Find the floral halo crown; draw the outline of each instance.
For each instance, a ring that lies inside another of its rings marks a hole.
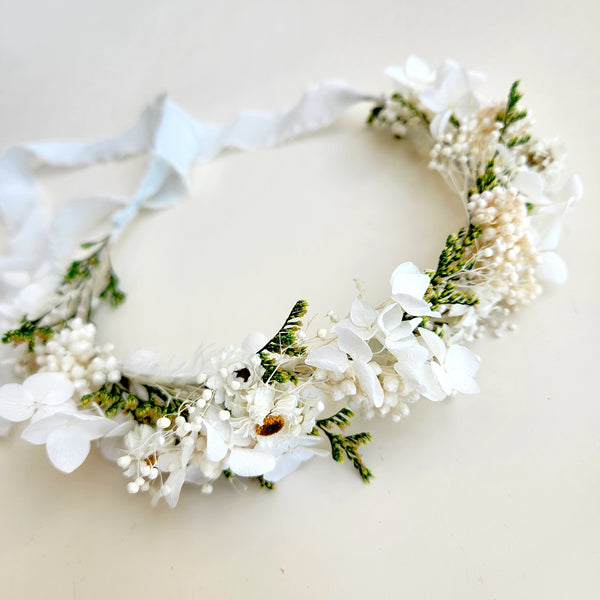
[[[477,393],[478,358],[464,345],[488,330],[498,334],[510,327],[510,313],[540,295],[542,282],[564,282],[567,268],[554,250],[559,240],[562,216],[583,191],[577,176],[558,186],[565,154],[560,144],[534,137],[530,115],[521,105],[520,82],[513,83],[506,99],[489,103],[475,92],[484,77],[447,60],[434,72],[420,59],[410,56],[405,66],[387,69],[397,91],[381,99],[357,92],[335,81],[310,88],[293,110],[275,115],[243,113],[227,127],[199,123],[164,96],[149,106],[134,127],[120,137],[92,142],[47,142],[11,147],[0,160],[0,209],[8,234],[9,255],[0,259],[0,325],[3,329],[2,377],[21,381],[0,387],[0,426],[5,433],[13,422],[28,422],[21,437],[34,444],[45,444],[51,463],[65,473],[83,464],[93,440],[122,468],[130,494],[149,490],[175,507],[184,481],[198,484],[209,494],[217,478],[253,478],[268,489],[311,457],[330,454],[337,463],[348,459],[365,482],[372,477],[359,452],[371,435],[344,431],[356,412],[368,418],[376,415],[398,421],[409,414],[409,405],[423,398],[439,402],[454,393]],[[241,347],[230,346],[182,369],[161,369],[157,356],[142,350],[119,362],[111,345],[96,345],[93,312],[102,300],[116,307],[126,298],[109,259],[113,243],[141,209],[165,208],[184,192],[191,164],[208,160],[225,148],[249,149],[273,145],[329,125],[353,103],[373,102],[367,123],[427,147],[430,168],[439,172],[465,203],[469,225],[448,237],[435,268],[424,271],[407,261],[392,271],[390,297],[375,307],[364,300],[361,285],[345,319],[329,312],[330,325],[310,337],[303,322],[308,303],[298,300],[279,331],[269,338],[253,333]],[[147,152],[148,168],[132,199],[99,196],[65,203],[52,221],[48,220],[33,177],[41,167],[70,168]],[[98,242],[84,236],[105,220],[110,220],[110,230]]]

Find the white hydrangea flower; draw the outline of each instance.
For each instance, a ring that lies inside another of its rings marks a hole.
[[[46,444],[46,449],[49,459],[56,468],[66,473],[70,473],[81,465],[89,454],[92,440],[102,438],[114,428],[115,424],[111,419],[81,411],[75,412],[60,412],[29,424],[22,434],[23,439],[33,444]]]
[[[391,66],[385,69],[385,74],[395,80],[402,92],[411,90],[417,92],[423,91],[432,87],[435,81],[436,72],[424,60],[414,55],[409,55],[404,66]]]
[[[425,380],[428,388],[422,393],[425,397],[433,401],[439,401],[444,399],[455,391],[468,394],[479,393],[479,387],[474,377],[479,367],[479,359],[474,353],[464,346],[455,344],[448,347],[440,337],[431,331],[423,328],[418,328],[421,338],[431,353],[432,359],[425,371]]]
[[[27,378],[22,384],[10,383],[0,386],[0,417],[12,422],[22,422],[31,418],[42,409],[56,409],[67,404],[71,401],[75,390],[73,384],[64,374],[56,373],[37,373]]]
[[[419,93],[419,99],[424,106],[435,114],[430,126],[430,130],[434,139],[441,139],[453,113],[459,121],[466,120],[477,112],[480,107],[480,103],[475,94],[475,90],[485,79],[483,74],[466,70],[452,60],[446,60],[437,68],[434,86],[430,89],[425,89]]]

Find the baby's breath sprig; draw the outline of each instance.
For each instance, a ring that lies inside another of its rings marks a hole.
[[[317,420],[316,425],[312,432],[313,435],[320,435],[321,431],[327,438],[331,446],[332,458],[337,462],[344,462],[344,453],[358,472],[363,481],[368,482],[373,477],[373,473],[367,468],[363,461],[362,457],[358,451],[359,446],[372,440],[370,433],[364,432],[347,436],[330,432],[331,428],[336,428],[341,431],[349,425],[354,414],[349,408],[343,408],[333,415],[324,419]]]

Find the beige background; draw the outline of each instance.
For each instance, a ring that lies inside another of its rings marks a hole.
[[[150,507],[148,497],[127,495],[119,471],[94,453],[80,470],[68,477],[51,468],[43,450],[9,438],[0,448],[2,530],[0,581],[2,598],[305,598],[594,599],[600,595],[600,405],[598,401],[598,200],[599,10],[593,2],[507,0],[490,8],[479,0],[458,3],[385,1],[232,2],[111,0],[100,1],[0,1],[0,145],[51,137],[89,137],[117,133],[135,121],[142,107],[162,90],[201,120],[224,122],[242,108],[278,109],[295,103],[306,83],[337,76],[373,94],[389,88],[381,70],[415,52],[435,63],[448,56],[488,74],[487,95],[502,96],[518,76],[538,122],[538,135],[559,135],[569,143],[571,168],[583,176],[587,195],[569,220],[560,250],[572,269],[569,284],[550,292],[518,317],[519,331],[501,340],[484,339],[474,348],[483,358],[480,395],[420,406],[403,423],[369,422],[375,440],[364,453],[377,478],[364,486],[348,466],[316,459],[268,493],[252,487],[243,495],[224,482],[209,498],[190,487],[175,510]],[[120,355],[143,344],[188,357],[198,345],[236,343],[251,330],[275,331],[296,298],[309,298],[317,324],[330,307],[344,313],[353,296],[352,277],[364,279],[373,302],[384,297],[390,270],[405,259],[431,267],[446,235],[463,223],[458,203],[409,148],[365,129],[366,107],[360,107],[327,132],[274,151],[230,155],[194,171],[191,197],[171,211],[142,218],[123,239],[114,261],[130,299],[118,313],[99,315],[103,338],[115,341]],[[143,163],[134,160],[119,168],[101,168],[48,181],[53,195],[132,190]]]

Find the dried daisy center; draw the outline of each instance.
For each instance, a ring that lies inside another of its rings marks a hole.
[[[246,383],[248,382],[251,376],[251,372],[250,371],[247,367],[244,367],[235,371],[234,370],[234,375],[239,379],[243,380],[245,384]]]
[[[279,432],[285,426],[285,421],[283,417],[279,415],[268,415],[263,421],[262,425],[256,425],[256,433],[261,436],[268,436],[273,435]]]

